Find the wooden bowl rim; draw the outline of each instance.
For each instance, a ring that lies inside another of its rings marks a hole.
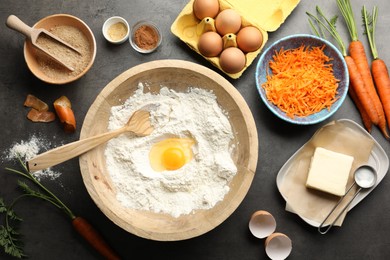
[[[215,218],[210,218],[206,211],[199,210],[196,214],[183,215],[177,218],[164,214],[160,214],[149,212],[138,212],[134,210],[127,210],[125,220],[121,214],[116,213],[116,207],[112,205],[108,205],[106,200],[108,195],[101,192],[97,189],[109,185],[100,183],[92,171],[99,167],[89,161],[88,155],[90,152],[80,157],[80,167],[84,183],[90,195],[96,204],[105,215],[118,226],[131,233],[144,238],[162,241],[172,241],[188,239],[201,235],[213,229],[229,217],[241,203],[248,192],[256,171],[258,156],[258,137],[255,122],[252,114],[247,104],[242,96],[232,84],[220,75],[208,68],[191,62],[178,60],[160,60],[149,62],[132,67],[115,78],[104,88],[94,101],[86,115],[80,134],[80,139],[86,138],[93,125],[93,121],[98,119],[96,117],[97,112],[96,107],[101,105],[108,106],[106,98],[119,86],[140,73],[147,73],[150,71],[162,69],[187,70],[195,73],[199,73],[213,81],[225,90],[233,99],[242,113],[241,119],[244,120],[247,127],[248,149],[248,156],[246,165],[238,165],[240,174],[239,185],[234,187],[234,192],[230,201],[219,204],[224,204],[221,210]],[[137,227],[137,220],[143,216],[141,214],[149,216],[147,217],[155,220],[147,227],[141,228]],[[170,225],[178,225],[178,230],[163,230]],[[203,221],[195,220],[198,215],[205,215],[200,217]]]

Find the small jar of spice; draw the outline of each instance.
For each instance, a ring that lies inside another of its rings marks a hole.
[[[133,26],[131,32],[130,43],[135,50],[141,53],[150,53],[157,49],[160,44],[162,39],[161,34],[158,28],[154,23],[147,21],[140,21]]]
[[[127,22],[124,18],[117,16],[113,16],[106,20],[104,24],[102,29],[104,37],[106,38],[106,40],[114,44],[121,44],[123,43],[128,39],[129,35],[129,26]]]

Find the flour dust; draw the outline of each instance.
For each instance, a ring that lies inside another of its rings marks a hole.
[[[32,135],[29,140],[22,140],[14,144],[14,145],[4,152],[3,160],[9,161],[13,160],[18,161],[20,157],[23,162],[27,161],[31,159],[40,153],[50,149],[51,144],[46,140],[36,136]],[[42,179],[48,179],[53,180],[58,178],[62,174],[49,168],[46,169],[42,170],[32,173],[33,176],[39,181]]]

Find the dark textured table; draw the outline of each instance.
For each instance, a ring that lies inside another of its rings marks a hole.
[[[1,0],[0,5],[1,36],[0,47],[0,92],[1,130],[0,151],[6,151],[16,142],[27,140],[34,135],[50,140],[52,147],[78,139],[82,123],[88,109],[102,88],[120,73],[136,65],[149,61],[161,59],[180,59],[195,62],[220,72],[204,59],[190,49],[170,32],[170,26],[188,1],[182,0],[160,1],[142,0],[126,1],[122,0],[112,1],[95,0],[91,1]],[[326,235],[320,235],[315,228],[307,224],[297,216],[285,211],[285,202],[277,190],[276,179],[279,170],[289,157],[307,141],[319,127],[335,119],[347,118],[362,124],[358,113],[349,96],[337,113],[323,123],[309,126],[299,126],[286,123],[278,119],[265,107],[258,95],[254,77],[257,58],[239,79],[230,81],[245,98],[255,118],[259,139],[259,154],[257,171],[251,187],[243,202],[227,220],[213,230],[203,235],[189,240],[174,242],[162,242],[146,240],[125,232],[105,217],[90,198],[83,184],[77,159],[73,159],[54,168],[63,174],[54,181],[46,180],[46,184],[78,214],[90,220],[124,259],[267,259],[262,241],[252,236],[248,229],[248,219],[255,210],[263,209],[272,212],[277,222],[277,230],[290,236],[293,243],[293,251],[288,259],[390,259],[390,253],[390,188],[390,182],[387,176],[373,192],[360,204],[352,210],[341,228],[335,228]],[[77,16],[86,22],[95,34],[97,45],[96,61],[90,71],[76,82],[62,86],[48,85],[34,77],[27,68],[23,55],[23,36],[5,26],[6,18],[13,13],[30,25],[44,17],[56,13],[67,13]],[[75,233],[65,215],[49,204],[36,200],[24,200],[15,209],[24,220],[20,227],[23,238],[25,252],[33,259],[99,259],[99,255]],[[142,19],[152,20],[161,28],[164,38],[161,46],[156,52],[146,55],[137,54],[128,43],[117,46],[106,42],[100,30],[106,18],[115,15],[125,17],[131,25]],[[50,103],[61,95],[66,95],[72,101],[78,124],[77,133],[66,134],[59,123],[44,124],[33,123],[26,119],[27,109],[22,105],[28,93],[33,94]],[[315,12],[315,7],[318,3],[327,15],[339,14],[335,1],[313,1],[303,0],[278,30],[270,33],[266,47],[275,40],[294,33],[311,33],[305,11]],[[377,43],[380,56],[390,64],[390,53],[386,47],[390,41],[389,27],[390,21],[390,2],[386,0],[362,1],[353,1],[356,20],[360,26],[360,9],[365,1],[369,11],[375,3],[379,8],[379,19],[377,27]],[[0,174],[0,196],[9,201],[20,193],[16,189],[17,177],[2,170],[11,163],[3,159]],[[375,126],[371,134],[389,155],[390,146]],[[338,27],[347,42],[348,34],[341,18]],[[368,46],[359,25],[359,38]],[[1,251],[0,259],[12,259]]]

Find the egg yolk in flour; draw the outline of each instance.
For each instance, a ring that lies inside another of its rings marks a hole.
[[[170,138],[161,141],[153,145],[151,149],[149,154],[149,158],[152,169],[159,172],[167,170],[169,171],[176,170],[182,167],[192,159],[193,155],[191,147],[196,142],[190,138]]]

